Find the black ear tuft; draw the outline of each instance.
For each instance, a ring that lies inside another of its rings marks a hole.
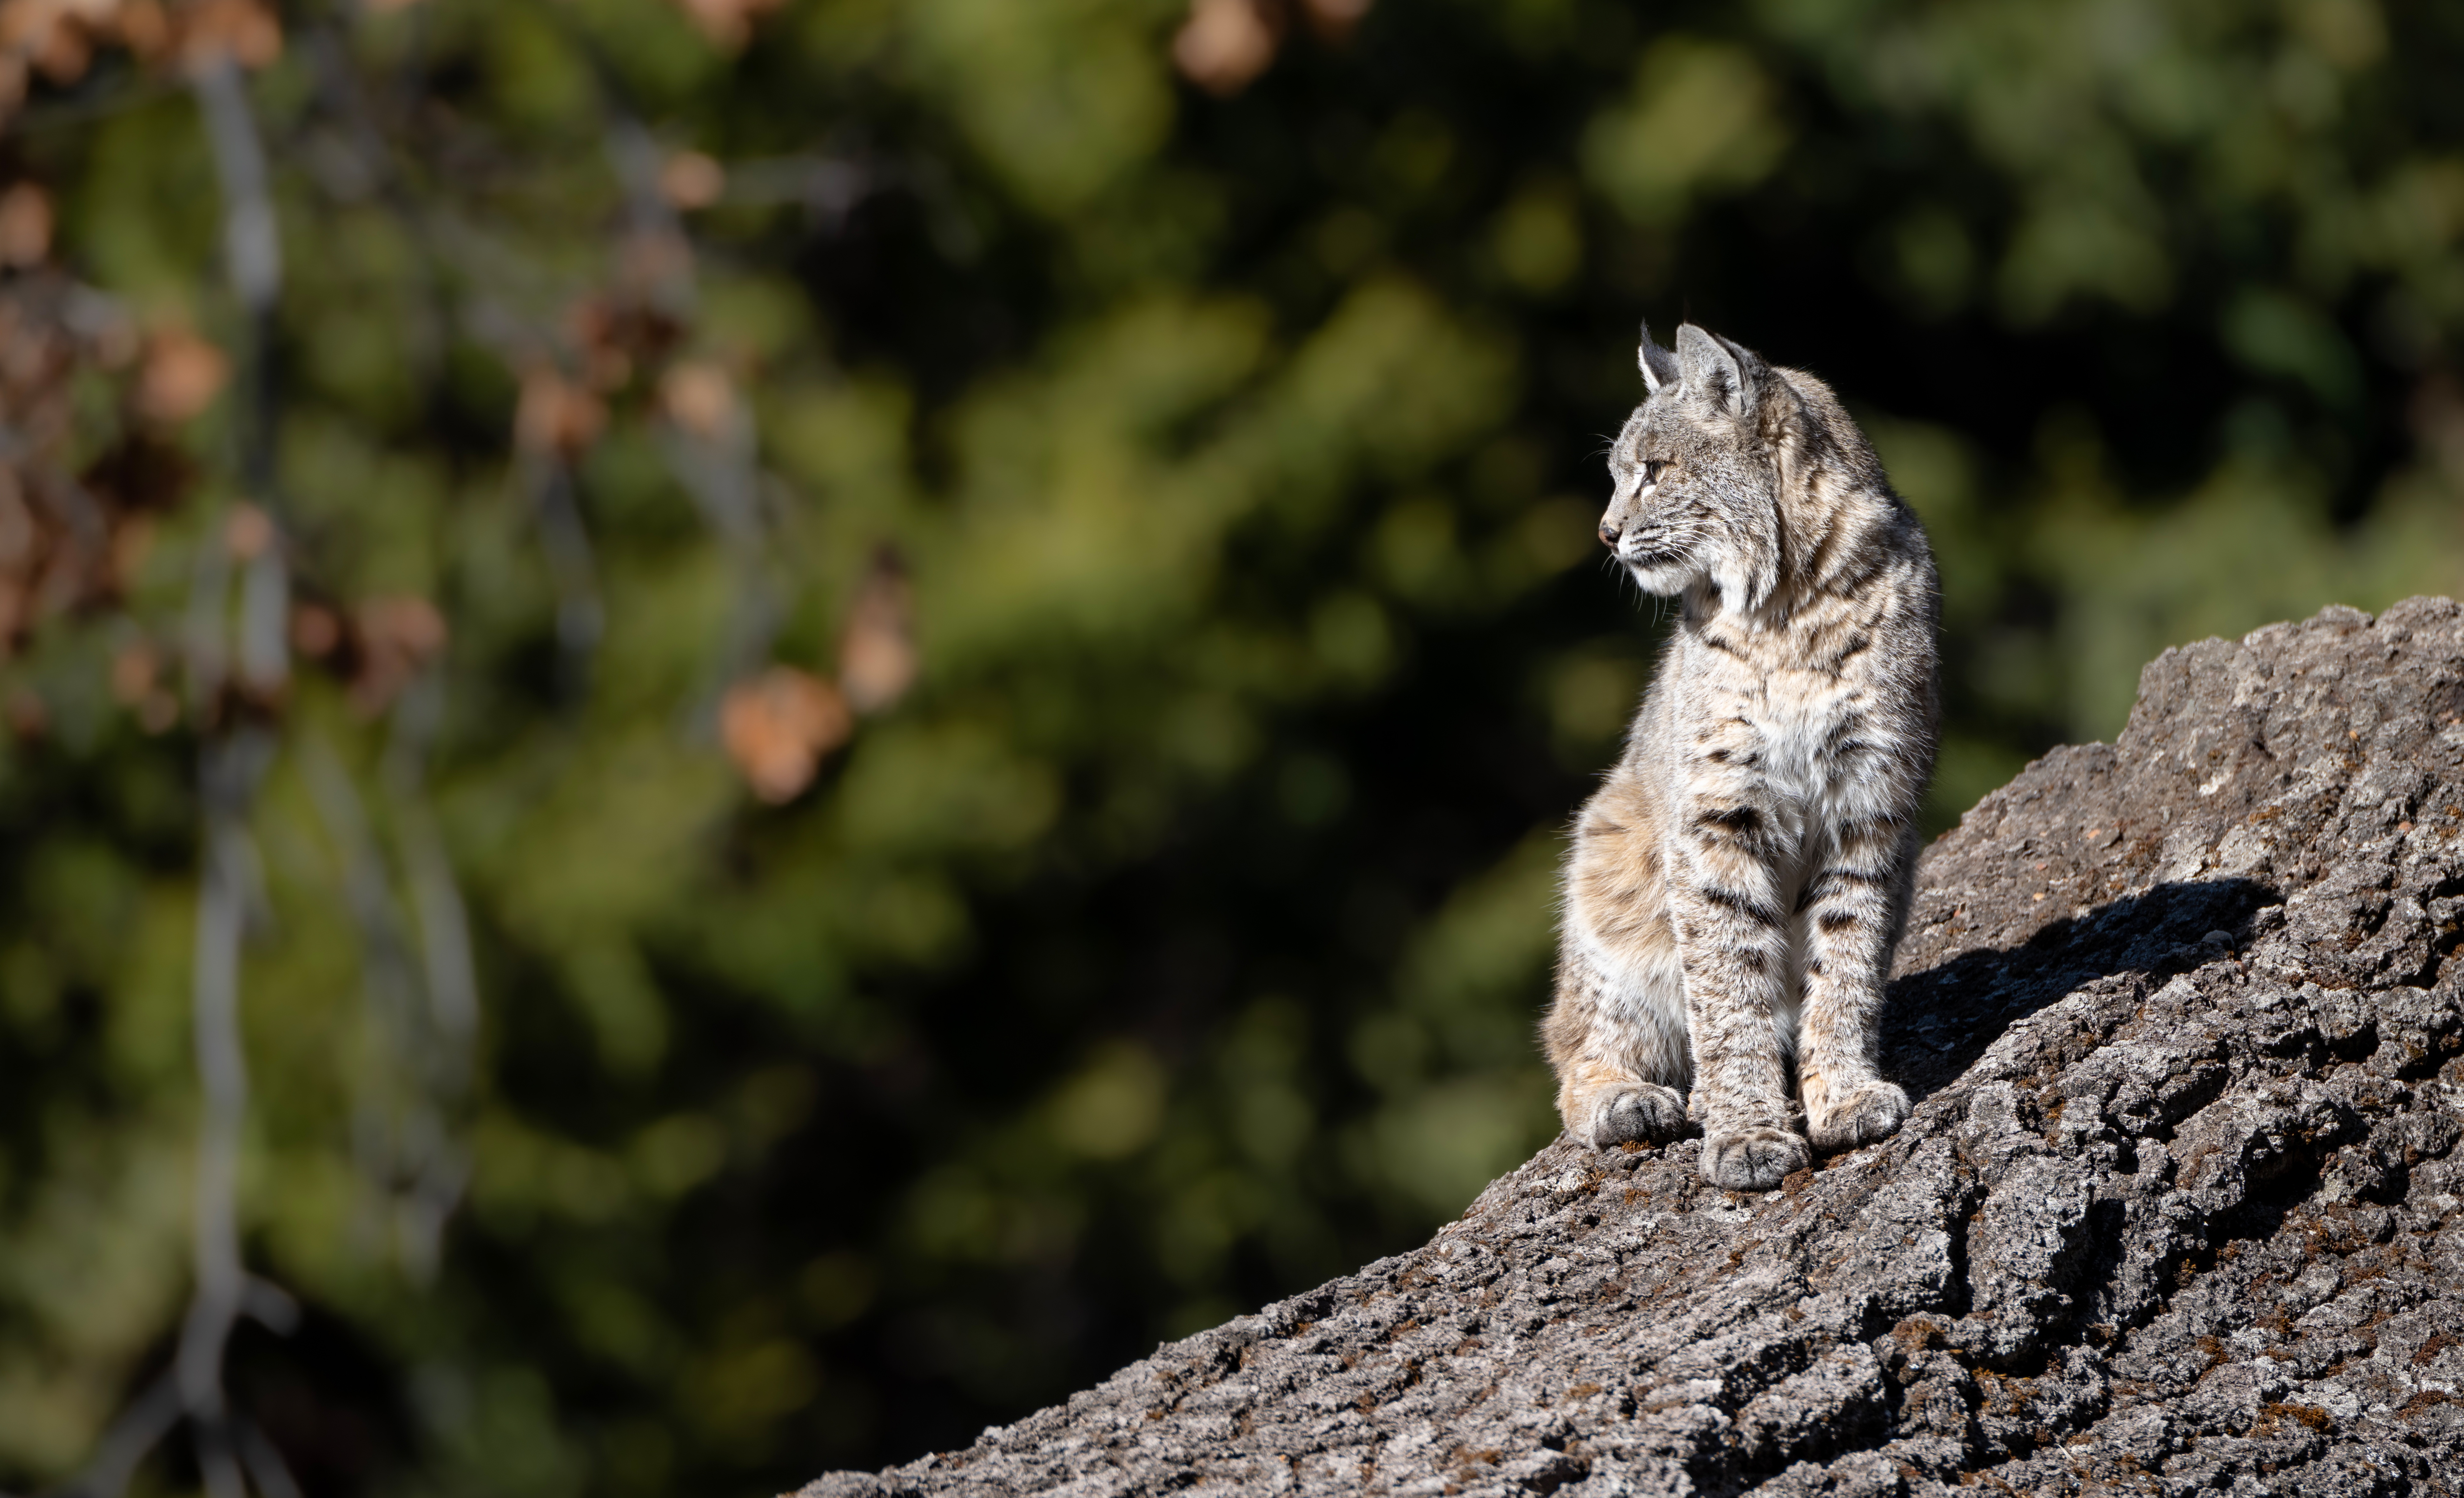
[[[1682,378],[1677,358],[1670,350],[1661,347],[1654,342],[1646,319],[1641,325],[1639,352],[1639,364],[1649,390],[1656,393],[1664,386],[1678,383]]]

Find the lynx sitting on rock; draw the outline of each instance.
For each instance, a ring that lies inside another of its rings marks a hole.
[[[1810,1161],[1809,1145],[1834,1152],[1890,1135],[1910,1109],[1904,1091],[1878,1075],[1874,1053],[1884,982],[1905,922],[1918,849],[1917,814],[1935,759],[1938,716],[1936,573],[1920,522],[1889,486],[1870,444],[1824,384],[1687,323],[1670,352],[1643,332],[1639,359],[1650,395],[1629,419],[1609,458],[1615,488],[1599,535],[1644,590],[1681,600],[1677,624],[1616,766],[1581,812],[1564,872],[1564,915],[1556,996],[1543,1028],[1566,1130],[1593,1146],[1670,1140],[1687,1128],[1686,1088],[1705,1133],[1702,1172],[1721,1187],[1766,1190]],[[1789,1097],[1793,1060],[1804,1132]]]

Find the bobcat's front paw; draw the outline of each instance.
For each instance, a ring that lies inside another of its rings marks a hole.
[[[1595,1148],[1606,1148],[1630,1140],[1649,1144],[1662,1143],[1680,1136],[1689,1131],[1684,1101],[1673,1089],[1656,1084],[1640,1083],[1600,1090],[1588,1103],[1587,1114],[1577,1135]]]
[[[1809,1132],[1814,1148],[1827,1155],[1848,1150],[1887,1137],[1898,1130],[1911,1110],[1905,1091],[1895,1084],[1877,1080],[1860,1084],[1835,1102],[1817,1102],[1809,1108]]]
[[[1768,1190],[1778,1186],[1785,1176],[1807,1167],[1812,1159],[1806,1138],[1777,1128],[1759,1126],[1730,1132],[1710,1134],[1705,1140],[1701,1162],[1703,1175],[1715,1185],[1733,1190]]]

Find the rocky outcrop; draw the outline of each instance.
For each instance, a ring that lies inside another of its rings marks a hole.
[[[1894,991],[1886,1057],[1919,1106],[1897,1137],[1823,1162],[1763,1197],[1717,1191],[1698,1176],[1695,1141],[1601,1154],[1561,1140],[1491,1187],[1424,1246],[1172,1345],[1061,1405],[888,1473],[825,1476],[805,1494],[1159,1492],[1203,1485],[1265,1491],[1877,1494],[1940,1490],[2464,1494],[2464,962],[2453,961],[2464,852],[2464,614],[2448,600],[2411,600],[2376,620],[2348,609],[2167,652],[2144,672],[2139,703],[2118,743],[2057,749],[1981,804],[1930,849]]]

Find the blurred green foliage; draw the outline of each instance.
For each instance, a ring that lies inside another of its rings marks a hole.
[[[150,510],[116,586],[13,634],[0,785],[0,1483],[59,1482],[169,1355],[187,1288],[198,710],[165,718],[128,661],[177,660],[192,579],[239,498],[276,510],[307,601],[353,626],[358,651],[302,660],[253,827],[261,879],[242,997],[253,1094],[241,1203],[251,1266],[308,1308],[289,1338],[244,1330],[231,1382],[312,1492],[777,1491],[825,1466],[902,1460],[1056,1398],[1152,1345],[1415,1241],[1554,1129],[1529,1027],[1545,996],[1558,829],[1608,759],[1649,666],[1655,614],[1592,562],[1601,444],[1636,399],[1635,320],[1686,315],[1832,381],[1866,421],[1943,560],[1949,701],[1937,826],[2053,742],[2111,737],[2157,649],[2317,608],[2463,588],[2464,11],[2358,0],[1383,1],[1347,31],[1334,5],[1258,8],[1263,68],[1177,77],[1178,0],[813,0],[778,9],[632,0],[287,6],[282,53],[252,75],[288,264],[275,341],[275,495],[239,491],[232,401],[156,430],[101,373],[80,377],[73,464],[137,451],[195,476]],[[217,265],[222,210],[194,105],[171,74],[112,48],[45,82],[0,141],[0,172],[57,204],[53,259],[149,327],[245,342]],[[725,690],[773,660],[833,678],[867,589],[908,577],[920,671],[781,805],[750,795],[726,754]],[[440,1098],[389,1039],[365,892],[418,943],[440,929],[419,858],[429,819],[468,915],[482,1019],[471,1091]],[[705,471],[680,370],[713,372],[755,483],[740,513]],[[451,628],[440,659],[384,678],[372,602],[428,600]],[[467,1158],[469,1186],[431,1257],[403,1161]],[[574,572],[549,493],[565,463],[588,564]],[[176,1446],[140,1476],[148,1491],[194,1484]]]

